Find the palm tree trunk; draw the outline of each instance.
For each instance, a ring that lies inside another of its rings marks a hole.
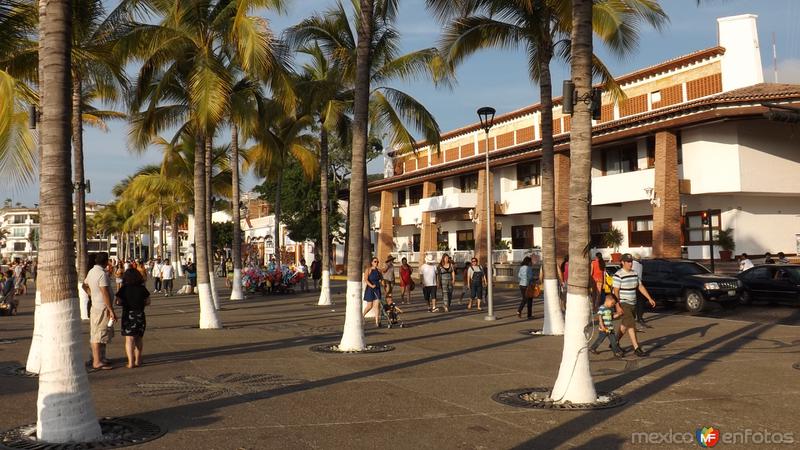
[[[374,0],[360,0],[361,6],[358,19],[358,39],[356,53],[356,72],[354,104],[352,150],[350,191],[349,195],[350,211],[349,235],[353,237],[348,241],[346,312],[343,334],[339,347],[341,351],[362,351],[365,347],[361,307],[362,295],[363,241],[357,237],[363,235],[364,221],[363,217],[364,203],[363,187],[366,176],[365,163],[368,126],[368,108],[370,89],[370,65]]]
[[[166,228],[165,223],[164,210],[163,205],[160,205],[159,210],[159,240],[158,257],[164,259],[165,259],[166,239]]]
[[[590,106],[579,101],[575,107],[570,138],[571,165],[570,169],[569,232],[569,244],[570,266],[563,354],[558,376],[551,396],[559,402],[592,403],[598,401],[591,375],[588,354],[588,342],[583,329],[592,323],[591,312],[591,299],[589,295],[589,254],[585,250],[589,242],[590,195],[591,189],[591,117]],[[592,64],[592,0],[573,0],[572,18],[573,22],[571,49],[572,58],[571,65],[572,77],[578,98],[591,94]]]
[[[75,208],[76,252],[78,283],[78,292],[83,304],[84,298],[88,304],[88,297],[80,285],[86,276],[87,246],[85,201],[85,184],[83,148],[82,95],[82,81],[78,73],[73,73],[72,88],[72,143],[74,171],[75,195]]]
[[[327,131],[324,127],[324,122],[320,120],[321,124],[320,135],[320,185],[321,219],[320,217],[321,231],[322,274],[320,294],[318,304],[322,306],[331,305],[330,290],[329,219],[328,162],[328,135]]]
[[[232,207],[233,229],[232,246],[233,274],[232,287],[230,300],[243,300],[241,276],[242,263],[241,258],[241,219],[240,215],[239,166],[238,127],[233,124],[231,132],[231,159],[230,164],[232,176]]]
[[[183,272],[179,254],[179,243],[178,222],[178,218],[177,214],[174,214],[171,221],[172,233],[172,256],[173,266],[178,278],[182,276]]]
[[[101,431],[94,410],[86,372],[82,359],[83,344],[80,338],[80,326],[75,289],[78,281],[75,266],[75,256],[71,245],[63,244],[73,242],[73,227],[72,192],[66,180],[71,180],[70,146],[71,108],[71,60],[70,56],[72,12],[71,2],[66,0],[50,0],[44,3],[44,18],[40,7],[40,34],[43,46],[40,58],[43,69],[43,85],[46,90],[42,105],[41,145],[42,151],[40,186],[41,241],[39,251],[39,288],[41,300],[37,313],[43,326],[41,332],[41,360],[39,375],[37,439],[55,443],[96,441],[101,437]]]
[[[555,253],[555,210],[554,159],[552,83],[550,69],[550,65],[553,55],[553,46],[550,37],[550,14],[544,14],[543,33],[547,40],[541,43],[538,53],[539,77],[541,105],[542,175],[541,203],[543,274],[544,311],[543,334],[552,335],[562,335],[564,331],[564,319],[561,311],[556,269],[557,259]]]
[[[213,303],[216,310],[219,310],[220,306],[214,273],[214,251],[212,239],[212,221],[213,205],[211,200],[213,195],[211,180],[212,178],[212,166],[213,136],[207,136],[205,143],[205,165],[204,169],[206,189],[206,194],[205,198],[206,204],[206,213],[204,217],[206,224],[206,240],[209,275],[209,282]]]
[[[364,168],[365,175],[362,184],[362,190],[364,199],[363,214],[364,226],[363,224],[362,238],[363,242],[362,247],[362,263],[364,267],[368,266],[372,256],[371,230],[370,227],[370,209],[368,191],[368,186],[366,172],[366,162]]]
[[[281,198],[283,181],[284,180],[282,169],[278,174],[275,198],[274,224],[275,234],[275,252],[276,266],[280,271],[281,265],[281,259],[282,241],[283,243],[281,228]]]
[[[148,248],[148,259],[154,259],[154,223],[153,216],[149,214],[148,219],[148,235],[149,239]]]
[[[195,245],[197,273],[197,284],[199,295],[200,311],[199,328],[204,329],[220,329],[222,325],[214,306],[209,277],[208,253],[209,249],[207,245],[206,210],[208,199],[206,191],[205,160],[206,161],[202,135],[196,138],[194,161],[194,209]]]

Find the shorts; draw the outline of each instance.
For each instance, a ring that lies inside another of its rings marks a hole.
[[[106,344],[110,342],[114,335],[114,331],[113,327],[108,327],[108,323],[110,316],[105,308],[92,308],[90,315],[90,343],[95,343]]]
[[[393,290],[394,282],[395,281],[391,280],[384,279],[383,282],[384,282],[385,294],[387,295],[391,295]]]
[[[620,302],[623,312],[621,323],[621,325],[627,328],[634,328],[635,326],[634,311],[635,313],[635,305],[631,305],[626,303]]]
[[[436,286],[423,286],[423,296],[425,301],[429,303],[432,300],[436,300]]]
[[[484,291],[482,283],[472,283],[471,287],[470,288],[471,298],[474,299],[482,299],[484,295]]]

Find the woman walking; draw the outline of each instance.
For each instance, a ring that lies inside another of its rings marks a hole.
[[[517,312],[518,319],[522,317],[522,311],[525,306],[527,306],[527,318],[528,320],[532,319],[532,302],[533,298],[529,294],[529,287],[534,285],[534,274],[531,265],[531,258],[527,255],[521,263],[518,273],[518,283],[521,296],[521,301],[518,307]]]
[[[455,267],[452,263],[448,254],[445,253],[441,259],[437,271],[437,276],[442,292],[442,296],[445,312],[449,312],[452,296],[455,271]]]
[[[401,297],[401,303],[406,304],[410,304],[411,294],[413,283],[411,276],[413,270],[408,263],[407,258],[403,257],[401,260],[400,275],[401,280],[400,281],[402,290]]]
[[[140,273],[135,269],[131,268],[124,272],[122,286],[116,294],[116,304],[122,306],[121,334],[125,337],[125,349],[128,360],[127,368],[131,369],[140,366],[142,362],[143,336],[146,328],[145,307],[150,304],[150,294],[143,284],[143,279]]]
[[[472,258],[470,267],[467,272],[467,278],[470,290],[470,299],[466,308],[471,310],[473,301],[477,301],[477,309],[481,311],[481,301],[483,297],[484,285],[486,285],[486,275],[484,269],[479,263],[477,258]]]
[[[375,319],[376,327],[380,327],[380,321],[381,317],[380,310],[381,288],[380,287],[382,276],[381,271],[378,267],[379,261],[377,258],[373,258],[371,262],[371,266],[364,272],[363,281],[366,286],[363,299],[366,304],[363,313],[364,317],[371,310],[375,307],[376,311]]]

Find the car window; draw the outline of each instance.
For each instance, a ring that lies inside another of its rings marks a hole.
[[[709,273],[711,272],[708,269],[701,265],[696,263],[690,262],[685,263],[678,263],[673,265],[672,270],[674,274],[681,275],[693,275]]]
[[[774,279],[778,280],[787,281],[791,281],[792,277],[788,270],[782,268],[776,270],[774,275]]]
[[[749,272],[748,279],[751,280],[767,280],[771,278],[771,271],[766,267],[756,267]]]
[[[793,280],[800,281],[800,267],[786,267],[782,269],[786,271],[788,271],[787,272]]]
[[[658,272],[663,271],[662,264],[658,261],[646,260],[642,262],[643,268],[643,274],[653,274]]]

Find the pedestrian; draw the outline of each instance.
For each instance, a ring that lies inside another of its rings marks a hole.
[[[748,253],[743,253],[740,255],[739,262],[739,272],[743,272],[755,266],[753,263],[749,258],[747,254]]]
[[[778,258],[777,263],[782,264],[788,264],[791,262],[785,256],[784,252],[778,252]]]
[[[320,255],[316,254],[315,258],[310,267],[311,275],[313,282],[314,291],[320,289],[320,282],[322,274],[322,266],[320,258]]]
[[[23,295],[24,270],[24,266],[21,260],[17,259],[13,268],[13,274],[15,285],[15,295]]]
[[[100,252],[95,255],[95,264],[89,272],[83,284],[83,289],[89,294],[92,301],[90,311],[90,343],[92,351],[92,367],[96,370],[109,370],[113,368],[105,357],[107,344],[112,340],[114,333],[113,323],[118,319],[113,308],[110,289],[110,279],[104,269],[108,262],[108,253]]]
[[[195,292],[197,276],[197,272],[196,267],[193,262],[189,259],[185,268],[187,279],[190,289],[190,294],[194,294]]]
[[[599,306],[597,311],[598,321],[598,336],[588,351],[594,354],[598,354],[597,347],[607,338],[609,339],[614,356],[619,358],[625,355],[619,346],[617,336],[614,331],[614,320],[622,316],[623,312],[619,306],[616,298],[613,293],[605,296],[603,304]]]
[[[394,255],[389,255],[385,261],[385,265],[382,271],[384,292],[386,296],[393,294],[393,286],[395,282],[395,272],[393,263],[395,259]]]
[[[598,252],[595,254],[595,258],[591,263],[591,276],[596,286],[595,295],[593,303],[594,310],[597,310],[602,303],[603,305],[604,291],[603,287],[605,270],[605,262],[602,253]]]
[[[636,355],[641,357],[649,355],[640,348],[636,332],[634,314],[637,299],[636,295],[637,291],[642,293],[648,300],[652,308],[655,307],[655,302],[639,278],[637,274],[632,268],[633,262],[632,254],[626,253],[622,257],[622,268],[617,271],[613,278],[613,293],[615,297],[619,299],[623,312],[621,325],[618,335],[618,340],[627,333],[631,340]]]
[[[381,272],[378,266],[380,261],[375,256],[371,261],[371,266],[366,269],[363,276],[363,281],[366,286],[364,292],[363,301],[366,303],[363,312],[364,317],[370,310],[375,309],[376,311],[375,321],[376,327],[380,327],[380,323],[381,315],[380,311],[381,289],[380,285],[382,277]]]
[[[308,284],[309,268],[306,262],[305,258],[301,258],[300,263],[300,270],[303,275],[299,282],[300,286],[300,290],[304,292],[308,292]]]
[[[414,282],[411,276],[413,270],[409,264],[406,257],[401,258],[400,275],[400,282],[402,290],[401,297],[401,303],[406,304],[410,304],[411,297],[411,293],[415,287]]]
[[[14,273],[12,269],[7,269],[5,273],[5,278],[2,284],[2,289],[0,292],[0,313],[10,315],[16,315],[18,305],[18,301],[15,297],[16,292],[15,289]]]
[[[518,272],[518,284],[521,296],[521,301],[518,306],[517,313],[518,318],[522,318],[522,311],[527,305],[527,318],[528,320],[532,319],[532,302],[533,298],[529,294],[529,287],[534,285],[534,275],[531,263],[531,256],[525,256],[520,265]]]
[[[116,290],[120,289],[122,285],[122,277],[125,269],[123,263],[120,261],[118,261],[116,266],[114,270],[114,277],[116,286]]]
[[[137,266],[137,270],[142,278],[142,283],[145,285],[148,277],[148,270],[144,262],[140,260]]]
[[[423,288],[423,296],[428,306],[428,312],[436,312],[439,310],[436,306],[436,290],[437,284],[436,275],[435,260],[434,255],[428,253],[425,257],[425,264],[420,269],[420,275]]]
[[[161,269],[162,287],[165,293],[165,297],[172,296],[173,292],[174,268],[171,264],[170,260],[166,259]]]
[[[445,312],[449,312],[451,305],[455,275],[455,266],[452,262],[448,254],[444,253],[437,268],[437,277],[442,294],[442,300]]]
[[[467,271],[467,280],[470,291],[470,298],[468,302],[467,309],[471,309],[473,302],[477,302],[477,309],[481,311],[481,301],[483,297],[484,286],[488,286],[486,271],[484,269],[479,263],[478,259],[473,257],[471,261],[471,265]]]
[[[770,252],[766,252],[765,255],[764,265],[765,264],[774,264],[775,262]]]
[[[116,294],[116,304],[122,307],[121,326],[121,335],[125,337],[125,349],[128,362],[126,367],[130,369],[141,366],[142,362],[143,338],[146,327],[145,307],[150,304],[150,294],[144,285],[144,279],[138,271],[130,269],[123,274],[123,284]]]
[[[153,265],[151,274],[153,278],[154,282],[154,293],[161,293],[162,287],[161,270],[163,266],[160,258],[157,258]]]
[[[637,301],[635,311],[635,318],[637,323],[644,328],[653,328],[645,322],[644,319],[645,304],[646,300],[641,293],[637,290]],[[637,275],[640,281],[643,280],[643,266],[640,261],[641,260],[641,256],[637,254],[634,258],[632,265],[632,269]],[[643,329],[639,329],[638,331],[643,331]]]

